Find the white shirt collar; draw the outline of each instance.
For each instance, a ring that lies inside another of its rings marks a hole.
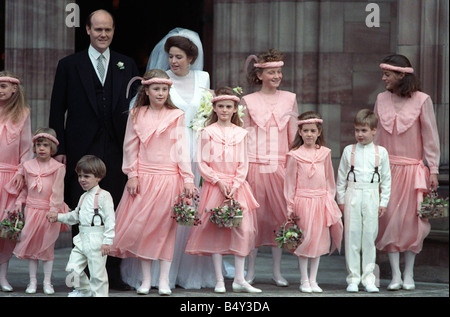
[[[91,58],[92,58],[95,60],[99,59],[98,58],[102,53],[98,52],[92,45],[90,45],[88,51],[89,54]],[[103,53],[103,56],[106,58],[106,61],[109,61],[110,55],[110,51],[109,46]]]

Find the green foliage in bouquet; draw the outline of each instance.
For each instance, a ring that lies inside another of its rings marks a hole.
[[[210,209],[209,211],[207,210],[205,211],[211,213],[210,217],[210,221],[220,227],[224,227],[229,228],[234,227],[238,227],[241,225],[243,212],[240,203],[233,199],[229,200],[226,200],[222,206]]]
[[[0,238],[11,240],[18,240],[25,223],[24,218],[23,212],[9,211],[5,210],[7,216],[0,224]]]

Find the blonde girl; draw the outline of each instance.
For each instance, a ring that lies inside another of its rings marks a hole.
[[[33,154],[31,148],[32,140],[30,114],[30,109],[26,99],[24,89],[18,77],[13,73],[9,71],[1,71],[0,74],[0,179],[0,222],[7,216],[5,210],[13,210],[17,195],[12,195],[6,191],[5,187],[13,178],[20,164],[32,158]],[[8,283],[7,276],[8,264],[16,244],[14,240],[10,240],[0,239],[0,289],[4,292],[12,292],[14,288]],[[14,187],[14,191],[21,190],[23,177],[17,177],[13,179]]]

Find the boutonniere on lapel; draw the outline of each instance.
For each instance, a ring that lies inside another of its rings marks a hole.
[[[121,70],[124,70],[125,68],[124,63],[120,61],[119,61],[116,66]]]

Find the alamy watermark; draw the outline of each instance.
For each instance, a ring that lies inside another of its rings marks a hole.
[[[66,5],[65,10],[68,13],[66,17],[65,22],[66,26],[70,28],[76,27],[80,27],[80,9],[78,4],[74,3],[70,3]],[[376,3],[370,3],[366,5],[365,11],[370,12],[367,16],[365,22],[366,26],[370,28],[376,27],[380,27],[380,6]]]

